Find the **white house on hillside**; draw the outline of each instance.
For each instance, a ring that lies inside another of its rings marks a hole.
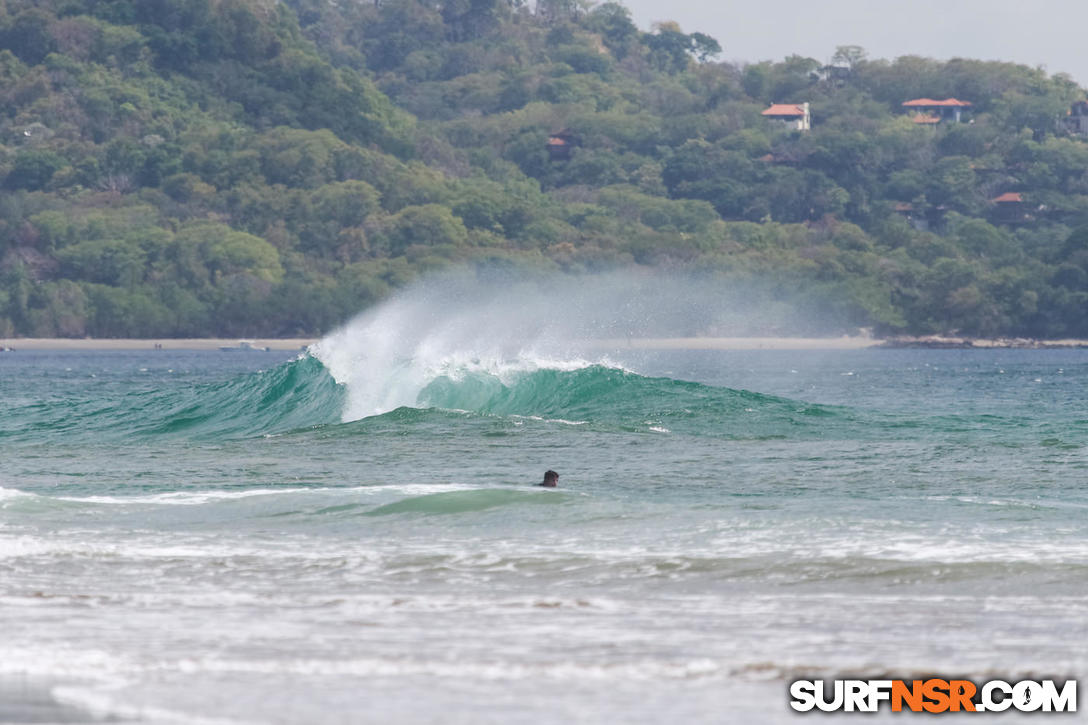
[[[798,131],[808,131],[811,127],[811,120],[809,102],[801,104],[772,104],[769,108],[762,112],[762,115],[770,119],[784,123]]]

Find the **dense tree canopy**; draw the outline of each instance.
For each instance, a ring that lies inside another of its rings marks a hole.
[[[462,263],[575,275],[634,265],[709,275],[726,287],[755,284],[770,300],[787,297],[820,314],[830,333],[867,325],[881,332],[1088,337],[1088,142],[1069,114],[1086,93],[1067,77],[1008,63],[920,58],[872,59],[857,45],[835,48],[830,67],[804,56],[742,65],[719,62],[720,42],[667,21],[641,31],[621,4],[555,0],[385,0],[381,3],[304,0],[0,0],[0,336],[296,335],[320,333],[430,270]],[[970,102],[962,119],[914,116],[901,105],[919,97]],[[770,104],[807,104],[812,115],[810,131],[761,115]]]

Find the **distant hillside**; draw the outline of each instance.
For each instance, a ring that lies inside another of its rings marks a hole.
[[[542,0],[532,7],[515,0],[382,0],[0,0],[0,336],[307,336],[325,331],[423,273],[455,264],[500,266],[515,272],[583,273],[635,266],[694,272],[729,286],[753,285],[769,304],[785,298],[828,321],[826,333],[869,325],[879,332],[1088,337],[1088,96],[1070,78],[1008,63],[917,58],[871,61],[859,47],[840,47],[830,67],[800,56],[742,67],[715,61],[722,50],[716,39],[666,23],[644,33],[620,4]]]

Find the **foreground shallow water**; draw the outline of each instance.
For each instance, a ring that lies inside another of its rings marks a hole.
[[[1088,534],[1084,406],[1088,351],[709,351],[496,358],[465,356],[374,366],[323,343],[314,356],[215,352],[13,353],[0,356],[0,448],[0,679],[41,684],[61,703],[86,714],[147,722],[792,722],[786,687],[796,677],[955,675],[974,679],[1076,677],[1088,663]],[[560,490],[532,488],[547,467],[561,472]]]

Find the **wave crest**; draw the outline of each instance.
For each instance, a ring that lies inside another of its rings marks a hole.
[[[592,365],[574,370],[540,369],[504,377],[476,370],[435,377],[419,394],[418,404],[436,408],[464,410],[491,415],[529,417],[560,421],[577,421],[634,431],[674,432],[742,438],[756,437],[786,437],[797,432],[799,427],[822,428],[844,415],[841,409],[751,392],[667,378],[646,377],[627,370],[599,365]]]
[[[212,435],[249,435],[280,432],[336,422],[343,405],[344,393],[319,360],[307,353],[296,359],[265,372],[246,374],[222,383],[200,388],[192,392],[177,392],[167,405],[164,413],[141,430],[153,434],[182,432]]]
[[[338,421],[345,393],[320,362],[306,353],[297,359],[264,371],[239,375],[223,382],[186,386],[176,383],[165,389],[158,387],[125,393],[111,398],[94,391],[85,397],[43,402],[14,409],[0,424],[0,439],[38,438],[56,436],[68,441],[87,436],[97,439],[146,435],[182,434],[198,437],[247,436],[281,432]]]

